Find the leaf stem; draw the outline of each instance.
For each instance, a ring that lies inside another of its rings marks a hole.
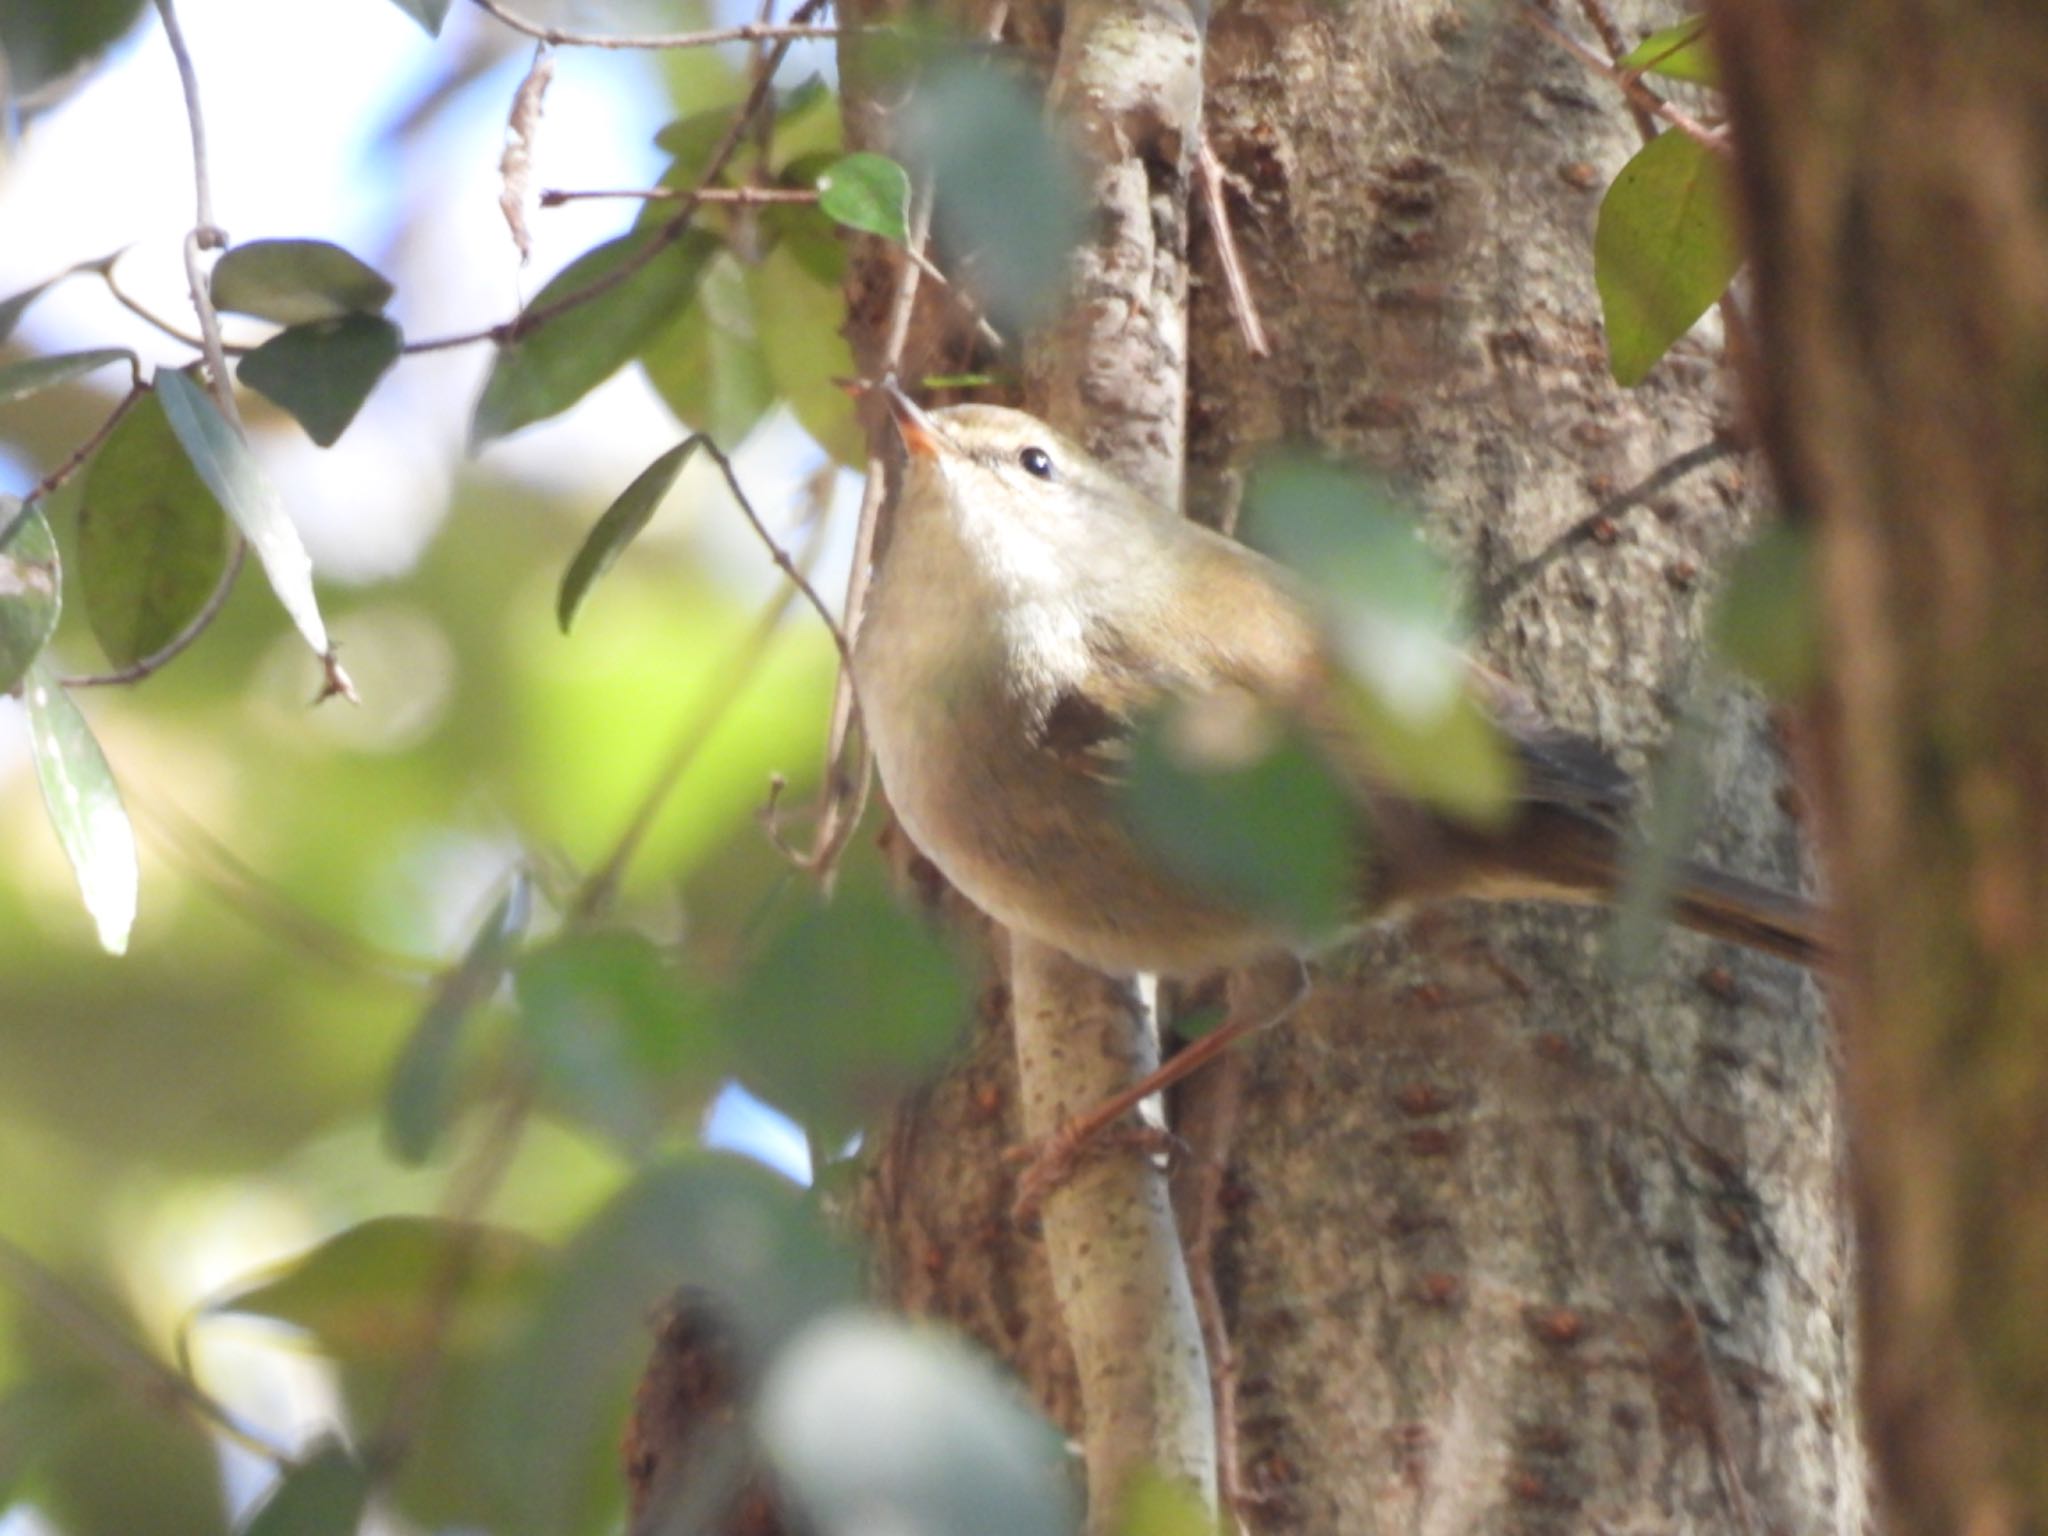
[[[789,24],[755,22],[723,28],[680,33],[632,36],[580,33],[538,23],[522,17],[495,0],[473,0],[478,7],[511,29],[551,45],[613,50],[666,50],[689,49],[739,42],[791,42],[799,40],[837,38],[848,30],[835,25],[802,23],[800,16],[816,11],[816,6],[805,6]]]

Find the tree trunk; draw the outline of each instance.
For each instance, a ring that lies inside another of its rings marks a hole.
[[[1649,977],[1617,985],[1604,965],[1599,916],[1551,908],[1455,905],[1325,960],[1310,1004],[1248,1050],[1211,1249],[1235,1360],[1238,1446],[1255,1531],[1862,1531],[1868,1516],[1853,1404],[1849,1264],[1833,1062],[1817,984],[1793,968],[1673,934]],[[1411,493],[1437,542],[1499,599],[1483,648],[1561,724],[1593,734],[1639,769],[1694,686],[1703,578],[1750,532],[1755,502],[1739,460],[1692,472],[1594,536],[1553,548],[1601,502],[1720,432],[1722,374],[1713,346],[1690,342],[1629,393],[1607,378],[1590,273],[1590,230],[1599,192],[1637,142],[1619,97],[1502,8],[1372,0],[1344,7],[1251,0],[1216,13],[1206,43],[1207,135],[1235,182],[1226,199],[1273,356],[1249,356],[1221,276],[1214,228],[1194,220],[1187,458],[1191,509],[1227,520],[1240,470],[1262,446],[1294,440],[1388,471]],[[1080,1401],[1038,1242],[1011,1226],[1000,1150],[1021,1136],[1000,985],[961,1068],[901,1110],[876,1155],[865,1213],[894,1302],[956,1323],[1010,1363],[1055,1418],[1075,1428]],[[1761,707],[1740,698],[1719,709],[1705,855],[1742,873],[1797,884],[1800,841],[1779,807],[1784,778]],[[880,251],[856,278],[856,347],[873,360],[892,269]],[[1018,10],[1011,39],[1057,39],[1058,11]],[[1199,1123],[1232,1079],[1199,1080],[1178,1111]],[[1621,24],[1636,36],[1667,16],[1624,5]],[[879,113],[854,118],[858,132],[886,143]],[[911,367],[951,370],[958,356],[924,354]]]
[[[1827,655],[1816,755],[1845,934],[1851,1100],[1861,1127],[1855,1192],[1866,1239],[1862,1297],[1873,1347],[1865,1403],[1902,1530],[1992,1535],[2048,1529],[2048,1327],[2048,1066],[2040,1031],[2048,1006],[2048,487],[2048,12],[2037,5],[1949,8],[1898,0],[1851,6],[1724,0],[1714,8],[1735,105],[1741,192],[1752,233],[1764,360],[1754,384],[1777,475],[1818,534]]]

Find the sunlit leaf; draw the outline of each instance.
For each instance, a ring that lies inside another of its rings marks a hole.
[[[200,478],[172,430],[159,395],[154,393],[134,406],[96,453],[85,475],[79,516],[78,575],[87,621],[110,661],[128,665],[159,650],[195,618],[219,583],[229,555],[229,527],[218,501]]]
[[[840,159],[816,179],[820,210],[839,223],[903,245],[908,240],[909,177],[902,167],[886,156],[861,151]]]
[[[46,520],[38,508],[29,508],[24,516],[21,502],[12,496],[0,495],[0,582],[0,696],[11,692],[19,685],[55,629],[61,610],[61,576],[58,552]]]
[[[1618,62],[1618,67],[1709,86],[1719,85],[1717,63],[1708,34],[1708,22],[1706,16],[1695,16],[1654,32]]]
[[[1499,825],[1511,812],[1521,776],[1517,761],[1500,729],[1471,690],[1461,688],[1442,711],[1428,716],[1389,708],[1384,696],[1365,686],[1340,687],[1340,698],[1375,770],[1393,786],[1477,827]]]
[[[1803,529],[1787,522],[1772,525],[1736,558],[1715,606],[1710,627],[1712,640],[1724,658],[1775,697],[1792,700],[1809,691],[1818,676],[1820,659],[1820,623],[1813,578],[1811,540]]]
[[[1664,747],[1653,772],[1643,838],[1629,846],[1609,939],[1608,957],[1617,974],[1628,978],[1642,973],[1654,957],[1666,927],[1684,855],[1697,831],[1709,792],[1706,753],[1712,732],[1706,711],[1696,700],[1681,716]]]
[[[455,1068],[467,1020],[496,993],[531,919],[532,885],[523,869],[514,869],[506,889],[475,934],[460,963],[442,977],[397,1059],[386,1095],[384,1124],[387,1144],[401,1163],[419,1163],[431,1153],[444,1131],[455,1100]]]
[[[1603,199],[1594,236],[1595,279],[1601,298],[1613,376],[1624,386],[1634,385],[1725,291],[1742,259],[1732,230],[1727,166],[1721,157],[1684,133],[1668,129],[1649,142],[1625,165]]]
[[[107,763],[80,710],[41,663],[32,666],[24,684],[32,752],[47,812],[75,875],[103,948],[114,954],[124,954],[136,911],[139,873],[134,834]]]
[[[839,382],[856,373],[850,346],[841,332],[846,318],[845,294],[837,277],[822,279],[805,264],[788,242],[781,242],[765,259],[747,273],[763,356],[779,396],[813,437],[842,464],[863,463],[866,441],[852,402]]]
[[[789,1110],[829,1142],[837,1142],[923,1077],[957,1038],[969,999],[964,975],[954,951],[892,897],[875,871],[863,864],[849,868],[829,901],[803,886],[789,891],[724,1010],[725,1034],[739,1074],[760,1096]],[[831,1030],[820,1030],[817,977],[832,976]]]
[[[765,1379],[756,1423],[779,1478],[823,1536],[862,1536],[882,1530],[904,1536],[1069,1536],[1080,1523],[1060,1436],[1027,1408],[1019,1389],[954,1338],[873,1314],[847,1312],[824,1319],[792,1340]]]
[[[658,457],[609,506],[586,537],[563,577],[557,600],[557,617],[562,631],[567,633],[595,581],[609,569],[630,542],[643,531],[687,462],[704,440],[695,434]]]
[[[527,317],[546,315],[530,332],[500,349],[476,408],[470,437],[473,449],[566,409],[634,358],[693,297],[704,267],[719,245],[715,236],[694,228],[662,249],[631,273],[598,291],[598,286],[634,260],[657,235],[653,230],[636,231],[587,251],[546,285],[523,313]]]
[[[172,430],[204,483],[249,541],[283,607],[309,646],[324,656],[330,647],[313,587],[311,562],[298,532],[240,434],[229,424],[205,390],[184,373],[159,369],[154,386]]]
[[[399,9],[412,18],[431,35],[438,37],[453,0],[391,0]]]
[[[1051,137],[1038,104],[1013,77],[968,62],[937,69],[906,109],[903,128],[907,159],[934,175],[934,226],[953,260],[972,255],[971,283],[1001,328],[1024,330],[1046,316],[1061,290],[1067,258],[1085,228],[1081,184],[1070,155]]]
[[[568,1251],[527,1334],[513,1347],[490,1403],[490,1443],[507,1504],[523,1511],[527,1528],[551,1532],[577,1528],[577,1515],[617,1484],[616,1451],[620,1421],[650,1344],[645,1321],[679,1288],[689,1287],[731,1323],[739,1349],[757,1361],[806,1320],[853,1295],[856,1277],[849,1257],[826,1233],[801,1192],[748,1161],[708,1155],[657,1167],[643,1175],[590,1221]]]
[[[400,355],[403,340],[397,325],[376,315],[354,314],[291,326],[246,355],[238,365],[237,378],[291,414],[319,447],[332,446],[353,420],[374,387]]]
[[[1142,723],[1133,740],[1131,761],[1117,796],[1118,811],[1136,835],[1186,879],[1221,904],[1271,920],[1304,941],[1327,938],[1356,911],[1364,831],[1357,804],[1312,743],[1274,722],[1248,718],[1255,706],[1240,696],[1186,701]]]
[[[761,349],[750,290],[742,264],[729,252],[719,252],[707,265],[695,302],[682,311],[639,356],[651,384],[682,423],[735,449],[775,402],[776,390]]]
[[[843,148],[843,115],[837,93],[821,75],[815,74],[780,95],[768,171],[778,175],[796,161],[819,155],[837,156]]]
[[[118,361],[134,362],[134,354],[125,349],[103,348],[72,353],[23,359],[0,368],[0,404],[6,404],[57,386]]]
[[[293,326],[355,314],[379,314],[395,291],[388,280],[343,248],[324,241],[301,239],[258,240],[232,248],[220,259],[211,276],[211,294],[216,307]]]
[[[241,1536],[351,1536],[358,1530],[372,1487],[369,1472],[338,1441],[324,1441],[311,1455],[289,1468],[273,1486],[241,1532]]]
[[[1130,1481],[1116,1522],[1116,1536],[1223,1536],[1235,1524],[1222,1522],[1207,1508],[1199,1494],[1186,1483],[1173,1481],[1149,1469]]]

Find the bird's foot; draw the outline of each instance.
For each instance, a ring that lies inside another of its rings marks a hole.
[[[1035,1222],[1048,1195],[1069,1181],[1087,1159],[1110,1151],[1133,1151],[1149,1157],[1185,1151],[1185,1143],[1164,1128],[1138,1123],[1101,1124],[1090,1114],[1066,1121],[1052,1136],[1008,1149],[1004,1160],[1021,1166],[1011,1211],[1012,1219],[1022,1225]]]

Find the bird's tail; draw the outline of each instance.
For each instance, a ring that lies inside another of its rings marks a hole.
[[[1784,957],[1808,967],[1818,966],[1828,955],[1819,908],[1800,897],[1690,861],[1679,864],[1672,906],[1672,919],[1695,931]]]

